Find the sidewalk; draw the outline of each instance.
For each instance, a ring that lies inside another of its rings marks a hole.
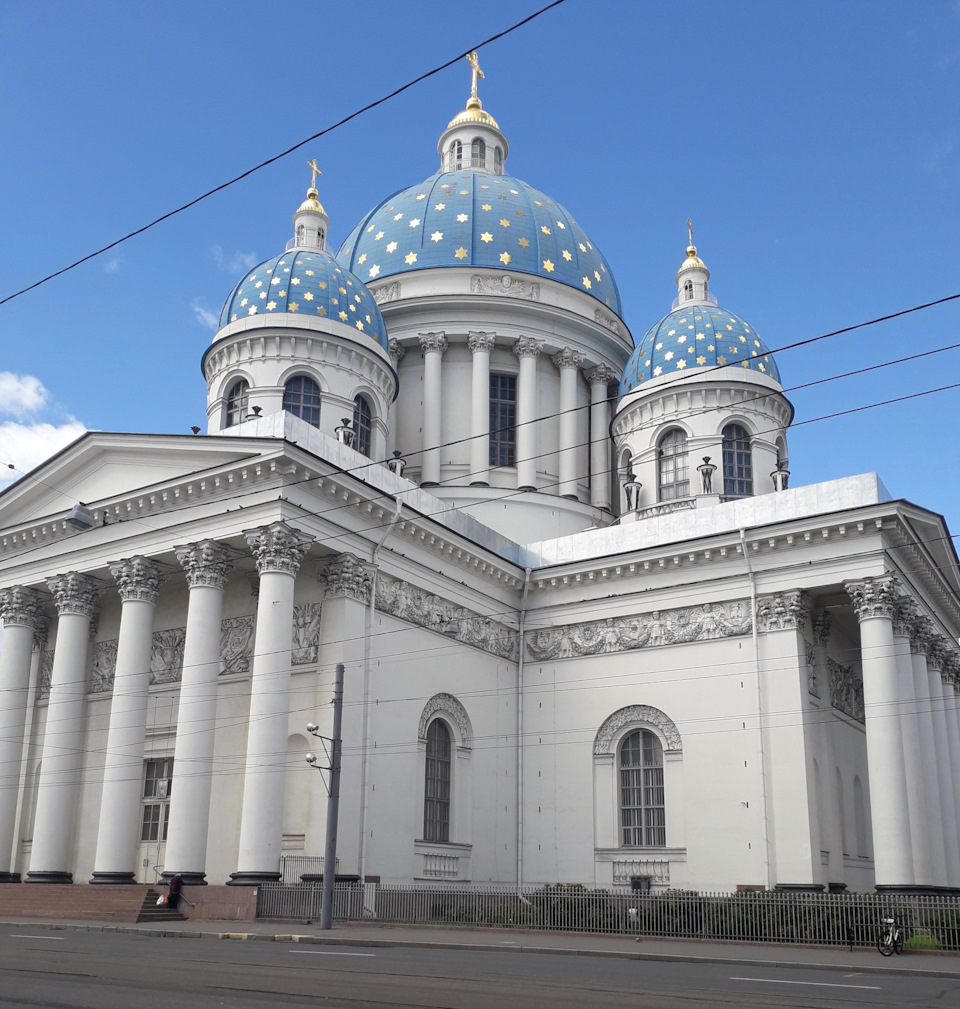
[[[316,925],[290,921],[220,922],[205,921],[173,923],[168,926],[4,917],[0,928],[29,926],[31,930],[74,930],[137,934],[146,936],[257,941],[275,941],[370,947],[397,947],[532,953],[536,954],[611,957],[628,959],[723,964],[759,967],[795,967],[825,970],[842,969],[860,973],[960,978],[960,954],[905,951],[901,957],[882,958],[876,950],[782,945],[761,945],[647,938],[639,942],[629,936],[552,932],[357,923],[340,923],[325,932]]]

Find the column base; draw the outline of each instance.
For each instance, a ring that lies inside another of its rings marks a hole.
[[[902,885],[892,884],[875,884],[875,890],[879,893],[914,895],[951,895],[960,893],[960,888],[947,886],[940,886],[929,884],[906,884]]]
[[[180,874],[183,885],[196,886],[204,886],[208,885],[204,872],[197,872],[181,871],[178,873],[175,871],[164,871],[160,876],[166,883],[176,874]]]
[[[0,884],[5,883],[21,883],[21,878],[20,873],[12,872],[8,872],[0,872]]]
[[[774,889],[790,892],[821,892],[825,890],[825,885],[820,883],[784,883],[778,882],[774,884]]]
[[[112,885],[121,884],[136,884],[135,872],[124,872],[94,871],[92,877],[89,881],[90,884],[108,884]]]
[[[418,485],[422,488],[430,488],[434,487],[439,486],[439,481],[420,481],[422,482]]]
[[[281,878],[280,872],[267,872],[246,871],[232,873],[230,878],[225,885],[232,886],[256,886],[268,883],[279,882]]]
[[[25,882],[30,883],[53,884],[73,884],[73,879],[72,873],[61,871],[29,871]]]
[[[489,487],[489,482],[484,480],[478,480],[476,481],[471,481],[469,486],[474,487]]]
[[[517,489],[518,492],[537,492],[537,487],[528,484],[526,485],[518,486]]]

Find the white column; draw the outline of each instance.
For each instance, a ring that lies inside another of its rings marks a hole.
[[[958,689],[957,675],[960,668],[956,653],[951,650],[945,657],[944,671],[947,677],[943,682],[945,712],[954,794],[955,824],[944,823],[949,834],[952,826],[958,847],[960,847],[960,722],[957,717],[960,712],[957,693]],[[949,884],[954,887],[960,887],[960,878],[949,878]]]
[[[894,650],[904,703],[901,720],[903,743],[903,759],[907,788],[908,807],[915,880],[917,886],[944,886],[946,871],[934,749],[926,676],[917,677],[911,650],[911,634],[916,616],[916,608],[911,599],[903,598],[897,603],[892,624]]]
[[[490,354],[495,344],[495,333],[469,332],[468,337],[468,346],[472,354],[471,438],[470,485],[489,486],[490,390]]]
[[[421,469],[421,486],[436,486],[440,480],[440,446],[442,442],[442,389],[441,370],[442,356],[449,344],[443,332],[419,333],[419,339],[424,361],[423,421]]]
[[[117,584],[122,605],[115,675],[111,703],[103,777],[98,836],[92,883],[131,884],[136,882],[136,861],[143,766],[144,740],[147,719],[154,610],[165,572],[161,566],[142,556],[134,556],[108,565]]]
[[[582,356],[569,348],[565,348],[553,356],[553,362],[560,372],[560,404],[558,470],[558,493],[564,497],[577,499],[577,473],[576,468],[578,445],[577,431],[581,426],[577,410],[577,394],[578,372],[582,362]]]
[[[387,458],[392,458],[397,447],[398,434],[397,429],[398,421],[396,399],[388,408]],[[406,353],[406,349],[396,338],[389,339],[389,352],[392,364],[399,377],[399,369],[400,363]]]
[[[41,761],[28,883],[73,883],[69,867],[74,833],[74,814],[82,764],[83,716],[87,661],[91,622],[103,586],[99,581],[75,571],[47,579],[58,613],[58,623]]]
[[[0,882],[19,882],[20,876],[14,870],[16,863],[16,845],[15,828],[21,764],[24,750],[28,687],[35,635],[44,620],[42,596],[35,590],[22,585],[0,590],[0,617],[3,623],[2,648],[0,652]]]
[[[168,836],[165,852],[165,878],[179,872],[185,883],[204,885],[208,822],[212,785],[218,682],[220,663],[223,591],[233,564],[232,551],[211,539],[175,548],[177,559],[186,572],[189,597],[170,804]]]
[[[884,576],[845,584],[860,622],[866,736],[876,885],[878,889],[894,889],[915,884],[908,809],[907,784],[903,760],[903,740],[901,728],[903,689],[894,650],[892,619],[897,599],[897,584],[893,576]]]
[[[595,508],[610,509],[611,462],[609,426],[610,422],[610,406],[608,400],[608,386],[614,375],[613,371],[606,365],[601,364],[590,370],[586,376],[591,389],[590,432],[590,473],[591,503]]]
[[[538,457],[537,392],[537,361],[544,344],[529,337],[521,337],[512,348],[519,360],[518,392],[516,441],[517,455],[517,487],[522,490],[536,490],[536,477]]]
[[[251,682],[251,692],[237,871],[232,874],[228,885],[254,885],[278,880],[287,749],[294,590],[296,575],[313,538],[281,522],[244,533],[255,556],[260,577],[255,644]]]
[[[946,867],[944,885],[948,882],[953,886],[960,886],[960,848],[957,837],[957,813],[954,780],[956,769],[951,763],[948,720],[942,677],[945,655],[951,647],[945,638],[937,636],[930,641],[926,658],[927,690],[935,751],[935,765],[931,770],[930,778],[938,785],[938,807],[940,815],[928,825],[931,832],[939,826],[946,854]]]

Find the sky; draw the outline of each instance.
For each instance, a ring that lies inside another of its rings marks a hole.
[[[670,308],[690,217],[720,305],[746,319],[772,349],[960,293],[960,0],[732,0],[566,0],[563,4],[480,50],[480,96],[511,142],[506,170],[563,203],[602,250],[619,283],[626,321],[637,341]],[[535,0],[446,5],[418,0],[368,0],[362,5],[286,2],[0,0],[0,300],[265,160],[513,24],[542,5]],[[375,203],[437,171],[436,139],[469,95],[470,67],[463,61],[153,229],[0,307],[0,487],[87,430],[178,433],[207,424],[200,362],[224,300],[245,271],[282,251],[310,176],[305,160],[317,157],[334,250]],[[805,389],[799,386],[960,342],[960,300],[776,355],[796,415],[788,446],[792,487],[875,470],[892,493],[942,514],[960,534],[960,467],[954,459],[960,388],[824,421],[823,416],[960,382],[960,348]]]

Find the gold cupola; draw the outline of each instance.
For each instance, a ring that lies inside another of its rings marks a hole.
[[[438,141],[438,152],[441,158],[441,172],[472,170],[494,175],[504,174],[503,165],[509,149],[507,141],[494,117],[484,110],[477,93],[478,79],[485,76],[479,65],[477,53],[473,52],[466,56],[472,70],[471,93],[464,109],[452,119]]]
[[[678,296],[676,304],[681,305],[688,302],[708,303],[714,301],[709,294],[708,283],[711,274],[703,261],[699,258],[697,248],[693,243],[693,233],[692,220],[687,219],[689,245],[686,249],[686,257],[680,266],[675,277],[675,281],[678,286]]]
[[[307,191],[306,198],[300,205],[293,217],[295,229],[294,237],[287,245],[288,250],[295,247],[326,249],[326,236],[329,226],[329,218],[318,198],[316,183],[317,176],[322,174],[315,159],[307,163],[312,173],[311,185]]]

